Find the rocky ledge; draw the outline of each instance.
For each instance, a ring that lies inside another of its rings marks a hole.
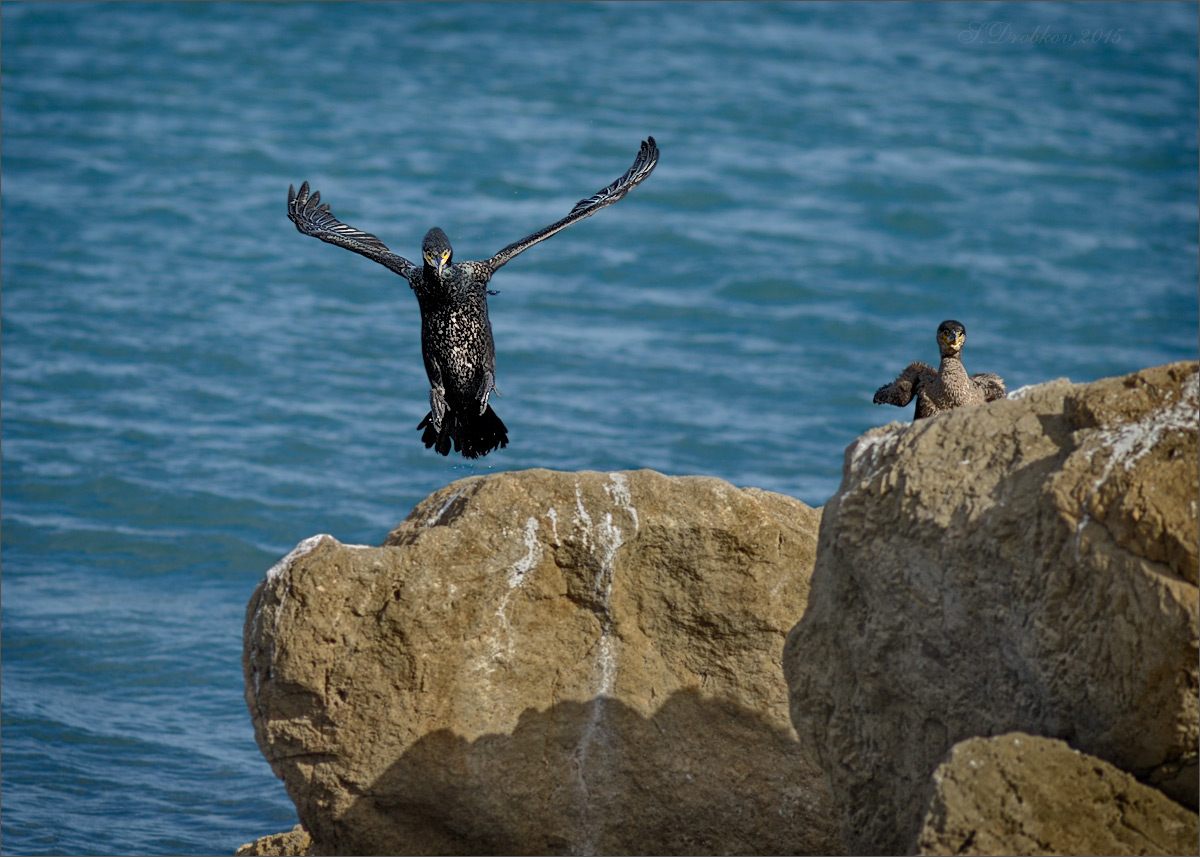
[[[786,497],[700,477],[534,470],[461,479],[429,497],[377,547],[345,545],[326,535],[309,538],[268,572],[247,608],[243,660],[246,696],[259,746],[296,805],[302,828],[244,846],[241,853],[613,853],[1085,853],[1167,853],[1196,840],[1197,730],[1197,508],[1200,501],[1197,364],[1186,362],[1085,385],[1053,381],[985,406],[870,431],[848,448],[842,486],[822,511]],[[1040,824],[1057,812],[1078,820],[1052,829]]]

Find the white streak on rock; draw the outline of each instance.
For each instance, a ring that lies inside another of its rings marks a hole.
[[[1081,560],[1081,546],[1082,534],[1085,527],[1091,520],[1090,516],[1085,512],[1080,519],[1076,527],[1076,531],[1074,548],[1075,558],[1077,562]]]
[[[597,696],[611,694],[614,687],[617,668],[613,643],[614,639],[610,632],[612,628],[611,599],[616,555],[623,542],[623,533],[613,522],[612,512],[608,512],[598,532],[601,547],[600,566],[595,586],[603,613],[601,618],[602,626],[597,663],[599,675],[593,672]]]
[[[514,646],[508,609],[512,596],[524,583],[527,575],[541,559],[543,549],[537,538],[538,520],[531,516],[525,523],[523,536],[526,552],[511,565],[506,576],[508,587],[495,609],[496,624],[490,634],[486,636],[487,645],[482,656],[477,659],[471,668],[472,673],[482,673],[487,680],[500,664],[510,663],[514,658]]]
[[[1007,393],[1006,398],[1012,400],[1022,399],[1033,390],[1040,385],[1035,384],[1031,385],[1026,385]]]
[[[272,626],[273,636],[277,636],[284,606],[291,589],[290,573],[296,561],[310,553],[326,538],[333,539],[329,534],[318,534],[303,540],[290,552],[271,567],[266,574],[267,585],[278,588],[281,579],[284,583],[282,592],[278,593],[278,602],[275,606]],[[272,639],[272,662],[274,658],[274,643]],[[262,610],[262,601],[260,600],[259,614]],[[256,616],[256,628],[259,617]]]
[[[265,584],[277,590],[282,581],[283,589],[278,595],[278,602],[275,606],[272,627],[277,636],[284,606],[290,593],[291,587],[290,573],[296,562],[313,551],[323,540],[328,539],[346,549],[359,550],[371,549],[371,545],[341,544],[330,534],[318,534],[303,540],[291,551],[277,562],[265,573]],[[258,639],[263,609],[263,601],[261,598],[254,619],[254,635]]]
[[[308,554],[319,544],[322,539],[334,537],[327,534],[318,534],[305,539],[298,544],[295,548],[273,565],[266,573],[266,579],[268,583],[274,584],[281,575],[289,571],[296,560]]]
[[[1122,464],[1126,472],[1130,472],[1136,463],[1155,448],[1165,435],[1172,432],[1200,432],[1200,373],[1191,375],[1180,387],[1180,400],[1169,407],[1162,407],[1149,412],[1141,420],[1100,430],[1095,437],[1101,448],[1109,451],[1109,457],[1100,476],[1092,488],[1092,497],[1098,493],[1118,463]],[[1095,452],[1095,448],[1089,452],[1089,456]]]
[[[597,670],[593,670],[594,682],[597,696],[606,696],[611,695],[614,689],[617,670],[615,652],[614,639],[607,629],[603,633],[598,644],[599,650],[596,663]],[[598,710],[589,726],[585,739],[589,739],[598,719]]]
[[[894,450],[905,427],[901,425],[893,429],[876,429],[858,438],[850,448],[850,470],[853,478],[868,482],[874,475],[882,456],[889,455]]]
[[[581,490],[577,482],[575,487],[576,505],[576,513],[574,521],[580,529],[582,545],[585,549],[590,549],[591,545],[591,541],[592,519],[582,504]]]
[[[617,637],[613,632],[611,598],[616,556],[624,541],[623,533],[613,520],[612,511],[606,512],[602,524],[593,528],[591,517],[583,507],[580,494],[577,487],[577,523],[586,523],[589,533],[585,533],[584,544],[594,544],[598,551],[598,567],[593,586],[598,599],[598,617],[601,623],[601,633],[595,647],[596,657],[592,667],[593,698],[591,711],[573,756],[576,763],[580,800],[579,832],[574,853],[591,854],[596,852],[594,824],[590,820],[590,803],[586,780],[590,750],[603,732],[604,711],[608,698],[613,695],[617,674]],[[637,526],[637,515],[630,502],[627,486],[615,479],[609,495],[628,511]]]
[[[600,560],[600,568],[596,582],[596,592],[601,595],[601,603],[607,618],[609,614],[609,602],[611,594],[616,555],[623,542],[622,531],[613,523],[613,516],[611,512],[605,512],[604,521],[597,529],[597,541],[601,549]],[[610,617],[606,624],[611,624]]]
[[[273,666],[275,654],[275,639],[278,635],[282,613],[291,589],[290,573],[296,561],[310,553],[324,539],[333,537],[327,534],[318,534],[305,539],[266,571],[264,582],[265,586],[253,619],[253,636],[256,641],[261,640],[261,631],[266,592],[267,587],[276,591],[278,600],[274,607],[274,613],[271,618],[272,636],[270,643],[269,660]],[[261,689],[261,675],[255,669],[254,680],[256,698]],[[283,585],[281,593],[278,591],[281,581]]]
[[[541,546],[537,539],[538,520],[531,516],[526,522],[524,530],[524,543],[528,551],[510,567],[507,578],[510,589],[517,587],[523,582],[524,576],[536,563],[541,557]]]
[[[426,528],[433,526],[439,523],[442,517],[450,507],[453,502],[463,493],[459,490],[449,497],[436,514],[429,518],[422,526]]]
[[[635,532],[640,528],[638,513],[632,502],[632,498],[627,476],[623,473],[615,472],[610,474],[610,484],[605,486],[605,490],[617,505],[627,511],[632,519]]]
[[[1140,421],[1119,426],[1101,432],[1100,441],[1113,449],[1110,463],[1121,461],[1126,471],[1130,470],[1137,461],[1151,451],[1165,433],[1176,431],[1200,432],[1200,374],[1193,374],[1181,387],[1180,400],[1170,407],[1152,411]]]

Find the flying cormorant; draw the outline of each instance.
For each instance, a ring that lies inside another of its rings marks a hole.
[[[879,388],[872,399],[877,404],[888,404],[904,407],[916,396],[915,419],[921,419],[956,407],[980,405],[1006,396],[1006,388],[1002,378],[994,374],[984,373],[968,376],[960,358],[965,339],[965,327],[957,321],[947,320],[938,325],[937,336],[941,360],[938,370],[922,362],[912,362],[895,381]]]
[[[321,205],[319,192],[310,193],[305,181],[297,194],[291,185],[288,194],[288,215],[300,232],[355,252],[380,263],[406,279],[417,297],[421,318],[421,347],[430,387],[430,411],[418,426],[425,446],[447,456],[452,446],[466,458],[476,458],[508,443],[507,428],[487,402],[495,387],[495,351],[487,304],[488,282],[498,269],[525,250],[623,198],[634,187],[646,179],[657,164],[659,153],[653,137],[646,139],[628,172],[597,193],[578,202],[566,217],[506,247],[487,260],[454,262],[452,247],[445,233],[436,226],[428,231],[422,243],[423,266],[417,266],[389,250],[377,237],[342,223],[333,216],[327,203]]]

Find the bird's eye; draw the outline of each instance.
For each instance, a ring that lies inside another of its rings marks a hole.
[[[442,257],[443,261],[448,260],[450,257],[450,251],[447,250],[442,252]]]

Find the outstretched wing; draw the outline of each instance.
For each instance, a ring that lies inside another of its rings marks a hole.
[[[300,232],[352,251],[384,265],[398,274],[407,278],[415,269],[411,262],[392,252],[376,236],[356,229],[341,222],[332,215],[327,204],[320,204],[320,192],[313,192],[310,197],[308,182],[303,182],[298,193],[289,185],[288,200],[288,216]]]
[[[988,402],[1006,398],[1006,388],[1005,383],[1001,377],[997,375],[989,373],[972,374],[971,378],[983,392]]]
[[[652,136],[641,143],[640,150],[632,165],[626,173],[609,185],[592,196],[579,201],[565,218],[502,249],[485,263],[494,271],[531,246],[550,237],[570,225],[620,200],[631,190],[647,178],[658,163],[659,151]]]
[[[902,407],[908,405],[921,386],[930,383],[936,379],[938,373],[930,366],[922,362],[913,362],[905,369],[896,380],[879,388],[874,395],[873,400],[874,404],[888,404]]]

